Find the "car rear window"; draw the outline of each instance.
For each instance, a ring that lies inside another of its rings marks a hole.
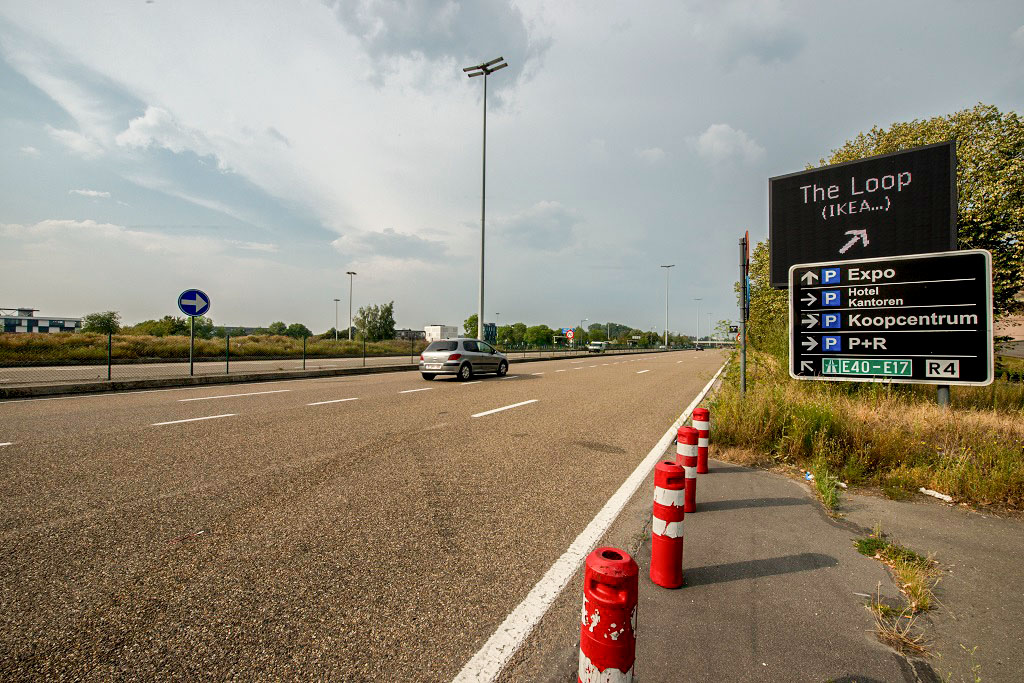
[[[453,351],[457,349],[458,343],[455,341],[434,341],[429,344],[425,350],[426,351]]]

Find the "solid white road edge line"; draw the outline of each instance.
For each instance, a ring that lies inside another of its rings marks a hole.
[[[206,400],[235,397],[270,394],[289,392],[292,390],[288,389],[282,389],[280,390],[274,390],[255,392],[225,395],[221,395],[181,399],[177,400],[180,402],[186,402]]]
[[[328,404],[358,400],[358,396],[354,398],[348,398],[331,400],[309,403],[305,405],[311,406]]]
[[[9,446],[9,445],[13,445],[13,442],[2,442],[4,443],[0,443],[0,447]]]
[[[538,582],[520,604],[511,612],[483,646],[464,666],[452,683],[494,681],[563,589],[577,572],[587,556],[601,538],[665,452],[679,428],[709,391],[724,369],[724,363],[712,378],[589,524]]]
[[[491,410],[472,415],[471,417],[476,418],[507,410],[529,404],[539,401],[536,399],[529,400]]]
[[[460,386],[467,386],[473,384],[481,383],[483,381],[481,380],[476,380],[474,381],[464,382],[457,384]]]
[[[428,388],[424,388],[405,390],[398,392],[399,394],[412,393],[416,392],[432,390],[432,387],[426,387]]]
[[[649,370],[640,370],[642,371],[637,371],[636,375],[637,374],[641,374],[651,371]]]
[[[221,414],[223,415],[218,415],[194,418],[179,420],[158,423],[154,423],[150,426],[158,426],[198,421],[222,418],[233,416],[237,414]]]

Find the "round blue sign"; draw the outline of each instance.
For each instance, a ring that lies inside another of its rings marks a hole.
[[[178,300],[178,307],[186,316],[193,317],[201,316],[207,313],[211,304],[209,296],[200,290],[196,289],[189,289],[180,294]]]

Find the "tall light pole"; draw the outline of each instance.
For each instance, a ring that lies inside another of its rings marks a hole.
[[[668,348],[668,320],[669,298],[669,269],[674,267],[674,263],[669,265],[661,265],[660,267],[664,268],[666,273],[666,284],[665,307],[665,321],[664,344]]]
[[[474,66],[463,68],[469,78],[484,75],[483,112],[482,178],[481,211],[480,269],[479,288],[478,323],[478,340],[484,340],[484,283],[485,261],[485,216],[486,194],[486,129],[487,97],[487,77],[492,73],[508,66],[502,57]]]
[[[584,332],[583,323],[590,320],[587,318],[583,318],[580,323],[581,335]]]
[[[352,312],[353,280],[353,276],[357,275],[357,273],[352,271],[345,272],[350,276],[350,285],[349,308],[349,328],[348,332],[350,342],[352,339]]]
[[[709,340],[711,339],[712,331],[712,313],[708,312],[710,313],[707,313],[708,319],[708,330]]]
[[[335,341],[338,342],[338,305],[341,299],[335,298],[334,299],[336,311],[335,337]]]
[[[695,342],[695,346],[699,344],[699,332],[700,310],[700,303],[702,300],[702,298],[694,298],[693,300],[697,302],[697,330]]]

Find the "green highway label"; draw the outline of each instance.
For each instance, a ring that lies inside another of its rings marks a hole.
[[[865,359],[843,358],[827,358],[822,358],[822,374],[837,375],[866,375],[904,377],[912,377],[912,359]]]

